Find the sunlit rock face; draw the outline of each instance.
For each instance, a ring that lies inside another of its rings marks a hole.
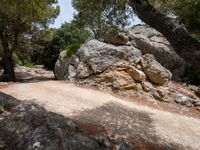
[[[160,101],[169,102],[173,101],[174,102],[179,103],[175,98],[178,93],[171,82],[172,78],[176,79],[180,78],[186,65],[184,61],[174,52],[169,43],[158,31],[146,26],[136,26],[136,27],[122,31],[111,30],[109,31],[103,31],[103,34],[98,33],[97,39],[91,39],[87,41],[77,50],[75,54],[70,57],[68,56],[66,51],[61,52],[55,66],[55,75],[57,79],[66,80],[86,86],[92,87],[96,87],[100,89],[110,89],[117,94],[125,96],[135,96],[144,99],[155,99]],[[186,105],[189,107],[193,106],[193,102],[199,99],[194,96],[190,101],[190,105]]]

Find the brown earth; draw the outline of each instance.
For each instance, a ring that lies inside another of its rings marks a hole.
[[[134,98],[125,99],[121,97],[117,97],[108,93],[91,89],[82,88],[72,84],[66,83],[63,81],[34,81],[36,82],[18,83],[12,83],[1,88],[0,91],[24,101],[29,101],[35,103],[44,107],[48,110],[71,118],[77,122],[82,130],[91,134],[102,132],[106,132],[109,137],[115,139],[121,139],[134,145],[135,148],[140,149],[190,149],[200,149],[200,145],[199,141],[200,137],[200,127],[199,112],[195,111],[190,108],[182,107],[178,105],[168,106],[167,104],[158,102],[158,103],[151,106],[151,103],[147,101]]]

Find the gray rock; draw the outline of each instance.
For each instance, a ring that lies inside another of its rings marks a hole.
[[[194,107],[199,111],[200,111],[200,106],[196,106],[198,107]]]
[[[152,93],[155,98],[160,101],[167,102],[168,104],[169,101],[166,97],[167,93],[168,94],[166,89],[158,88],[160,89],[153,90]]]
[[[106,147],[110,147],[111,145],[109,138],[104,134],[98,134],[100,135],[96,135],[95,138],[99,143],[106,146]]]
[[[113,146],[115,149],[116,150],[133,150],[135,149],[131,147],[125,143],[121,141],[114,140],[110,141],[112,142]]]
[[[193,106],[192,105],[191,106],[192,102],[191,98],[190,98],[179,93],[175,93],[174,96],[174,101],[181,104],[181,105],[185,105],[189,107]]]
[[[188,87],[189,89],[197,93],[198,91],[198,87],[193,85],[190,85],[189,83]]]
[[[152,82],[159,85],[164,85],[170,81],[172,77],[172,75],[170,71],[165,68],[159,63],[154,59],[153,55],[147,54],[145,56],[144,54],[142,61],[141,59],[142,68],[145,73]]]
[[[67,56],[66,51],[62,51],[60,54],[58,59],[55,65],[54,71],[56,79],[58,79],[63,80],[64,78],[64,76],[65,78],[67,73],[68,75],[68,73],[69,57]]]
[[[88,65],[82,62],[80,62],[77,68],[77,77],[81,79],[86,77],[90,76],[93,72],[89,67]]]
[[[0,86],[8,85],[8,82],[0,82]]]
[[[180,56],[176,54],[172,47],[171,47],[169,43],[163,35],[154,29],[148,26],[144,26],[137,26],[128,31],[128,34],[130,38],[132,43],[134,43],[134,46],[141,50],[143,54],[150,54],[154,55],[156,60],[173,73],[173,78],[178,79],[180,79],[181,76],[184,72],[184,70],[187,65]]]
[[[76,68],[74,66],[70,65],[68,67],[68,77],[67,77],[69,80],[75,77],[76,75]]]
[[[194,106],[199,106],[200,108],[200,101],[196,101],[195,103],[194,101]]]
[[[126,45],[128,43],[129,39],[130,38],[126,35],[127,34],[120,31],[116,28],[104,28],[106,29],[101,29],[97,30],[97,33],[96,38],[101,40],[107,43],[109,43],[119,45]]]
[[[79,62],[79,57],[75,56],[77,55],[72,55],[69,60],[70,64],[76,67],[78,67],[80,60]]]
[[[95,39],[90,39],[77,50],[76,54],[70,57],[66,56],[66,52],[61,52],[58,60],[56,64],[55,71],[56,77],[59,77],[59,79],[65,79],[86,85],[90,85],[101,88],[110,87],[115,91],[119,93],[123,93],[128,96],[133,95],[137,95],[141,98],[145,95],[145,91],[151,91],[153,88],[150,82],[158,84],[163,85],[167,83],[171,80],[171,74],[168,70],[163,67],[152,57],[148,55],[142,56],[141,51],[134,47],[130,45],[122,46],[118,46],[99,41]],[[150,80],[149,83],[145,83],[147,78],[147,76]],[[141,83],[144,83],[143,88]],[[66,60],[68,62],[62,62]],[[160,99],[163,101],[163,98]]]
[[[110,66],[115,63],[121,60],[125,60],[130,62],[131,63],[136,63],[140,61],[141,53],[138,49],[132,47],[124,46],[116,46],[108,44],[95,40],[90,40],[84,45],[80,48],[77,55],[79,56],[82,62],[86,62],[91,68],[94,72],[95,73],[100,73],[104,71]]]
[[[139,62],[141,57],[141,53],[138,49],[131,46],[116,46],[109,44],[93,39],[88,41],[84,44],[81,47],[73,57],[74,58],[68,58],[65,51],[61,52],[61,53],[57,62],[56,61],[55,70],[55,76],[59,79],[64,79],[64,77],[68,74],[68,64],[73,64],[75,68],[77,65],[77,76],[79,78],[84,78],[92,74],[98,74],[103,72],[109,67],[117,62],[121,61],[122,60],[128,61],[130,63],[134,64]],[[79,62],[78,66],[77,64]]]
[[[147,92],[148,92],[154,89],[153,85],[149,82],[146,82],[146,81],[142,83],[143,90]]]

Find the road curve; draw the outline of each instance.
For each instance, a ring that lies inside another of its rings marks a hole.
[[[146,148],[149,144],[152,149],[162,149],[199,150],[200,148],[200,121],[199,119],[183,116],[175,113],[167,112],[145,106],[140,106],[135,104],[113,96],[107,93],[101,92],[96,90],[81,88],[75,85],[59,81],[41,81],[43,82],[27,83],[15,83],[0,89],[0,91],[23,101],[28,101],[36,103],[44,107],[49,111],[55,112],[71,118],[83,125],[93,125],[101,127],[108,133],[116,138],[123,138],[133,143],[142,143]]]

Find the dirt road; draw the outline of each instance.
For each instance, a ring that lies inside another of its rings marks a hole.
[[[107,93],[102,92],[90,89],[86,89],[78,87],[77,86],[60,81],[42,81],[44,82],[28,83],[16,83],[0,89],[0,91],[23,101],[28,101],[36,103],[44,107],[49,111],[58,113],[75,120],[81,126],[83,130],[88,130],[89,133],[105,131],[110,136],[114,138],[121,138],[133,143],[137,147],[145,149],[174,149],[187,150],[191,149],[198,150],[200,149],[200,120],[195,118],[188,117],[169,112],[162,111],[144,106],[140,106],[135,104],[113,96]]]

